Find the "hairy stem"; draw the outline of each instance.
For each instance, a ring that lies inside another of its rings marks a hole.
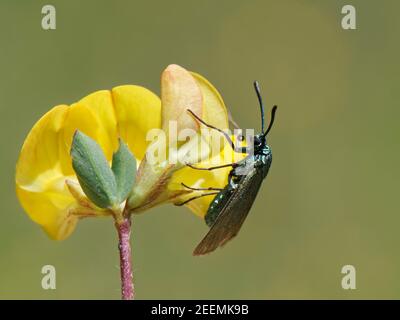
[[[118,247],[120,255],[120,268],[121,278],[122,300],[133,300],[135,295],[133,280],[133,276],[131,258],[130,236],[131,230],[131,222],[130,217],[125,217],[121,220],[116,221],[115,225],[118,231],[119,243]]]

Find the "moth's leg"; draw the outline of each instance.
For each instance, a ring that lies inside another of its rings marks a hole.
[[[211,167],[205,168],[200,168],[192,165],[188,163],[186,163],[187,166],[193,169],[200,170],[212,170],[221,168],[230,167],[234,168],[238,166],[238,164],[236,163],[231,163],[218,166]]]
[[[188,189],[196,191],[220,191],[224,189],[221,188],[208,187],[206,188],[195,188],[185,185],[187,184],[181,183],[181,185]]]
[[[220,192],[214,192],[210,193],[204,194],[190,198],[189,199],[177,204],[174,205],[178,206],[182,206],[196,199],[206,196],[212,195],[216,195]]]
[[[212,129],[216,130],[225,136],[225,137],[230,144],[233,150],[238,153],[249,153],[249,151],[247,147],[237,147],[232,140],[228,134],[224,131],[211,125],[206,123],[205,121],[200,118],[189,109],[186,110],[198,121],[204,125]]]

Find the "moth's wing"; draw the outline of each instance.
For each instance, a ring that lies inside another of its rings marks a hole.
[[[194,250],[193,255],[203,255],[213,251],[224,244],[237,235],[253,204],[263,179],[263,175],[254,168],[244,177],[244,178],[230,197],[212,226],[206,235]]]

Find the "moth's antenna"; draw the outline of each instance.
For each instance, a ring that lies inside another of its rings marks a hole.
[[[261,132],[265,137],[264,130],[264,107],[260,91],[260,89],[258,81],[254,81],[254,87],[256,92],[260,107],[261,115]]]
[[[275,113],[277,109],[277,105],[273,106],[271,113],[271,119],[268,127],[266,132],[262,135],[265,137],[268,133],[272,127],[272,126],[274,122],[275,117]]]

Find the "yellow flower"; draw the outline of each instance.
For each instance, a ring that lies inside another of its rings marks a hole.
[[[190,73],[178,65],[171,65],[162,73],[161,80],[162,130],[167,133],[167,140],[170,138],[169,125],[172,120],[177,122],[177,132],[183,129],[192,129],[200,135],[200,124],[187,112],[188,108],[209,124],[221,129],[228,129],[228,119],[226,107],[219,93],[205,78],[195,73]],[[191,196],[185,196],[193,192],[181,187],[182,183],[196,187],[223,187],[227,182],[227,176],[230,169],[220,169],[216,171],[201,171],[186,167],[179,163],[174,163],[170,161],[165,161],[157,164],[148,161],[147,152],[138,170],[136,181],[129,203],[133,213],[141,212],[164,202],[180,203]],[[212,197],[203,197],[186,204],[191,210],[199,216],[204,217]],[[215,157],[222,159],[213,159],[204,160],[211,155],[206,153],[192,159],[194,163],[202,161],[199,166],[207,167],[209,163],[220,162],[227,158],[219,154]],[[182,143],[175,146],[178,154],[183,150],[195,150],[197,141],[193,139],[186,143]],[[220,137],[220,133],[214,132],[210,136],[209,143]],[[174,150],[174,146],[168,145],[167,156]]]
[[[221,187],[226,184],[229,168],[216,171],[200,171],[179,165],[155,166],[148,163],[146,151],[150,143],[145,139],[150,129],[164,129],[168,132],[167,124],[171,120],[176,120],[179,129],[190,128],[199,133],[200,125],[186,112],[188,108],[207,122],[221,129],[229,128],[226,108],[218,92],[207,80],[176,65],[169,65],[162,75],[161,84],[161,101],[155,94],[143,87],[131,85],[120,86],[109,90],[98,91],[69,106],[61,105],[54,107],[37,122],[29,133],[23,145],[16,167],[16,191],[21,204],[32,220],[39,224],[51,238],[59,240],[64,239],[70,235],[80,218],[113,214],[109,209],[100,209],[88,200],[82,190],[72,166],[70,152],[73,135],[78,130],[95,140],[100,145],[109,163],[118,146],[118,137],[124,141],[136,159],[139,167],[134,188],[129,201],[132,205],[132,212],[138,212],[164,202],[178,203],[188,197],[189,191],[182,187],[181,182],[191,186],[206,186]],[[204,197],[187,204],[199,216],[204,216],[212,197]],[[184,143],[177,148],[185,148]],[[198,165],[205,166],[205,162]]]

